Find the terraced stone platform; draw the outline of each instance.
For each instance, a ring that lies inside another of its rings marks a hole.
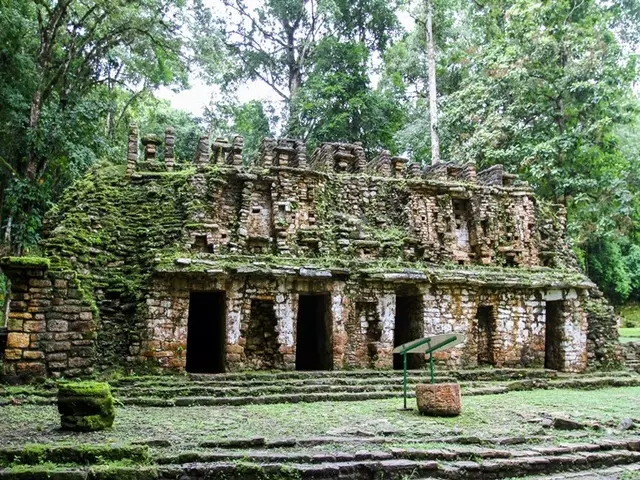
[[[390,370],[364,370],[359,371],[275,372],[253,372],[210,375],[158,376],[123,377],[110,382],[114,394],[123,405],[132,405],[162,407],[206,405],[234,405],[267,404],[330,401],[355,401],[400,398],[403,394],[403,383],[402,372]],[[627,371],[575,375],[558,373],[552,370],[530,369],[483,369],[447,372],[437,377],[436,382],[460,382],[464,396],[495,394],[518,390],[565,388],[590,389],[608,386],[640,386],[640,375]],[[49,404],[55,401],[56,389],[52,382],[37,387],[29,386],[0,388],[0,405],[17,401],[38,404]],[[408,395],[413,398],[415,384],[428,382],[428,371],[413,370],[408,373]]]
[[[559,478],[632,479],[640,476],[640,415],[636,412],[640,395],[640,376],[627,372],[573,376],[538,370],[490,370],[443,374],[440,380],[455,379],[464,384],[463,411],[461,417],[437,419],[420,416],[416,410],[401,410],[399,372],[294,372],[234,374],[206,376],[120,378],[111,382],[118,401],[116,422],[112,431],[73,434],[61,431],[50,385],[5,388],[0,413],[0,479],[288,479],[355,479]],[[348,395],[351,402],[332,401],[271,403],[273,397]],[[257,398],[242,405],[203,405],[193,401],[188,408],[176,408],[196,398],[215,400]],[[145,406],[141,399],[170,402],[175,408]],[[389,392],[392,397],[367,401],[367,395]],[[410,372],[412,381],[424,381],[425,372]],[[369,391],[378,384],[389,390]],[[559,429],[566,423],[574,430]]]

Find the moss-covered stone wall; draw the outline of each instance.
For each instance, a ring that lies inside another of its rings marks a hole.
[[[90,366],[98,369],[186,368],[189,292],[211,290],[226,291],[226,343],[224,355],[229,368],[293,368],[295,364],[295,329],[298,294],[311,292],[331,295],[333,366],[340,367],[390,367],[392,362],[395,299],[410,290],[420,299],[422,321],[412,328],[413,335],[457,331],[473,332],[472,325],[484,294],[506,322],[497,330],[495,364],[541,364],[541,307],[549,290],[572,291],[575,298],[567,299],[566,307],[575,317],[575,346],[567,339],[567,369],[581,369],[584,363],[583,313],[580,301],[591,284],[579,270],[564,237],[564,211],[537,202],[529,186],[497,168],[477,173],[473,165],[441,164],[427,169],[384,153],[369,162],[358,144],[324,144],[308,159],[299,141],[266,141],[259,158],[243,164],[241,142],[216,140],[208,157],[204,139],[196,163],[168,165],[156,161],[148,151],[146,161],[137,162],[136,136],[131,134],[127,169],[102,162],[75,184],[47,217],[42,248],[48,264],[43,274],[54,283],[58,275],[71,274],[93,308],[95,361]],[[272,302],[276,320],[274,337],[262,343],[257,338],[274,325],[251,325],[251,301]],[[467,350],[452,357],[450,365],[474,364],[473,341],[470,337]],[[247,357],[246,342],[267,346],[269,361]],[[21,359],[8,359],[17,353],[7,349],[8,370],[13,369]],[[519,338],[510,340],[511,322],[519,322]],[[22,275],[17,268],[4,270],[13,281]],[[66,365],[70,376],[91,372]],[[45,365],[45,375],[55,371]]]
[[[2,373],[6,381],[15,382],[37,378],[87,376],[93,373],[96,360],[95,338],[98,312],[91,298],[83,289],[73,271],[48,271],[49,260],[40,258],[9,258],[2,259],[1,266],[11,279],[11,308],[7,321],[8,333]]]

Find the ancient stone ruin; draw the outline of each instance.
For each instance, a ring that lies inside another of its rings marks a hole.
[[[590,281],[580,272],[564,237],[565,211],[537,201],[530,186],[498,165],[477,173],[474,165],[441,164],[425,167],[383,151],[371,159],[359,143],[323,143],[310,155],[302,141],[291,139],[264,139],[258,158],[243,158],[243,138],[201,138],[194,160],[179,159],[172,128],[162,137],[147,134],[140,143],[137,128],[130,129],[126,168],[104,163],[93,168],[48,215],[40,258],[5,258],[1,267],[11,281],[9,330],[3,364],[5,378],[76,377],[115,367],[128,371],[182,371],[206,373],[252,369],[327,370],[349,368],[402,368],[391,352],[394,346],[425,335],[458,332],[468,336],[465,344],[437,356],[440,367],[521,366],[576,371],[610,360],[616,349],[608,344],[615,321],[603,328],[599,316],[588,315]],[[409,368],[424,366],[424,358],[412,357]]]

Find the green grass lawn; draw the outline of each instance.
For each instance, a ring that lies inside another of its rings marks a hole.
[[[571,417],[575,419],[617,423],[624,418],[635,415],[640,394],[640,386],[589,391],[567,390],[541,390],[463,398],[463,414],[455,418],[430,418],[420,416],[416,410],[401,411],[402,399],[349,402],[332,402],[239,406],[165,408],[119,407],[113,429],[109,431],[88,433],[72,433],[59,431],[59,417],[55,406],[20,405],[0,407],[0,438],[4,445],[32,443],[71,442],[93,443],[102,442],[127,442],[157,438],[169,440],[178,448],[210,439],[264,437],[269,439],[297,437],[302,438],[330,435],[391,435],[403,438],[417,437],[426,439],[455,435],[470,435],[482,437],[529,435],[540,431],[540,425],[525,421],[530,417],[543,414]]]
[[[630,328],[640,328],[640,304],[630,304],[620,307],[619,314],[623,319],[623,327]]]
[[[620,328],[619,331],[620,338],[620,342],[626,343],[627,342],[640,342],[640,328]]]

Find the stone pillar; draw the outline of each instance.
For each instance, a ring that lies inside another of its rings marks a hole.
[[[302,141],[297,141],[296,145],[297,167],[303,169],[308,168],[306,152],[306,144]]]
[[[172,171],[174,169],[175,159],[175,154],[174,150],[175,144],[175,131],[172,127],[165,129],[165,163],[168,171]]]
[[[271,138],[263,138],[260,148],[260,154],[258,160],[258,166],[270,167],[273,165],[276,154],[275,150],[277,143],[275,139]]]
[[[356,160],[355,159],[354,172],[361,172],[365,167],[367,162],[365,153],[362,142],[355,142],[354,145],[353,154]]]
[[[196,153],[195,162],[198,164],[205,164],[209,162],[209,135],[205,135],[200,137]]]
[[[127,174],[130,175],[135,171],[137,163],[138,157],[138,126],[132,123],[129,127],[128,145],[127,158]]]
[[[244,140],[242,136],[235,136],[232,143],[232,148],[226,163],[237,166],[242,166],[243,163],[242,156]]]
[[[415,162],[410,162],[407,169],[408,175],[409,176],[415,178],[419,178],[422,174],[422,167],[419,163]]]
[[[142,143],[145,148],[145,161],[151,161],[155,160],[157,152],[157,148],[162,142],[159,136],[152,134],[146,134],[142,139]]]

